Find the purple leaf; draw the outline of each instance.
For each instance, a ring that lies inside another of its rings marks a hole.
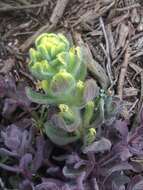
[[[128,190],[143,190],[143,177],[139,175],[134,177],[133,177],[130,183],[128,184],[127,189]]]
[[[17,166],[9,166],[5,164],[0,163],[0,168],[4,169],[4,170],[17,173],[21,173],[21,169]]]
[[[129,151],[128,144],[123,142],[119,142],[118,144],[114,146],[113,150],[115,154],[119,155],[119,157],[120,157],[122,161],[126,161],[127,160],[132,156],[131,152]]]
[[[4,148],[0,148],[0,155],[7,156],[18,157],[20,156],[16,153],[10,151]]]
[[[6,129],[6,130],[1,132],[1,135],[4,141],[5,146],[9,149],[12,151],[10,152],[16,153],[19,155],[17,156],[24,155],[30,147],[31,146],[32,136],[33,131],[31,127],[30,131],[25,130],[20,128],[13,124],[11,125],[9,125]]]
[[[99,190],[99,188],[96,178],[93,178],[92,180],[93,190]]]
[[[29,169],[29,164],[31,164],[32,160],[32,155],[28,153],[26,154],[22,157],[20,161],[19,168],[21,169],[21,173],[26,177],[31,178],[32,176],[32,174],[30,170]]]
[[[19,149],[21,142],[22,135],[22,131],[19,129],[14,125],[10,125],[10,127],[9,125],[4,133],[2,130],[1,134],[4,139],[4,142],[7,147],[11,150],[15,152],[17,152],[18,148]]]
[[[85,83],[84,98],[84,100],[86,103],[94,99],[95,97],[99,95],[99,88],[96,83],[96,81],[92,79],[88,79]]]
[[[19,167],[23,170],[27,169],[29,165],[32,161],[32,155],[28,153],[26,154],[21,158]]]
[[[66,163],[69,164],[73,164],[79,162],[81,159],[77,153],[73,152],[72,153],[66,156]]]
[[[5,82],[4,78],[0,75],[0,98],[2,98],[6,95]]]
[[[123,185],[119,186],[114,183],[112,183],[112,190],[125,190],[125,186]]]
[[[125,138],[126,136],[127,138],[128,132],[128,126],[126,125],[128,125],[127,121],[117,120],[116,120],[114,124],[114,125],[117,130],[121,135],[121,136]]]
[[[107,169],[107,174],[105,179],[104,180],[103,185],[105,182],[114,172],[128,170],[133,170],[134,172],[134,168],[133,168],[131,164],[130,166],[130,164],[126,162],[122,162],[122,163],[116,165],[109,169]]]
[[[35,189],[32,182],[27,179],[25,180],[23,180],[19,185],[19,189],[22,190],[35,190]]]
[[[41,184],[37,185],[36,184],[35,190],[61,190],[59,189],[63,190],[64,187],[64,190],[69,190],[69,189],[68,185],[67,185],[60,181],[55,179],[44,179],[44,180]]]
[[[86,172],[82,172],[78,178],[77,179],[77,186],[80,190],[84,190],[85,189],[84,186],[83,182],[84,182],[86,174]]]
[[[44,159],[44,148],[47,148],[45,146],[45,142],[43,137],[41,136],[40,136],[36,138],[36,144],[37,150],[35,154],[35,156],[32,163],[32,171],[35,173],[42,165],[42,163]]]
[[[74,179],[81,175],[81,173],[84,171],[81,169],[77,169],[69,168],[66,166],[64,166],[63,169],[63,173],[65,177],[70,179]]]
[[[90,145],[84,148],[83,152],[86,153],[90,152],[97,153],[102,153],[106,151],[109,151],[111,148],[111,143],[108,139],[104,138],[100,139],[102,140],[96,141]]]

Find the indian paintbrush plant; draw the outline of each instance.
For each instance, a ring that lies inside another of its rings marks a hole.
[[[41,91],[37,92],[29,88],[26,89],[27,95],[31,101],[41,104],[50,105],[56,106],[59,110],[59,112],[54,114],[50,119],[43,123],[43,130],[52,142],[58,145],[65,145],[81,139],[83,140],[83,147],[87,146],[92,143],[95,139],[96,135],[96,122],[98,119],[98,124],[105,122],[107,115],[112,116],[112,113],[114,113],[117,106],[113,110],[112,102],[112,98],[110,98],[104,93],[98,93],[99,89],[97,85],[95,80],[91,79],[86,80],[87,72],[87,66],[83,58],[82,52],[82,48],[78,47],[72,47],[66,37],[62,34],[44,33],[37,38],[35,42],[35,49],[30,49],[30,58],[29,69],[31,73],[38,81]],[[97,98],[95,96],[98,94]]]

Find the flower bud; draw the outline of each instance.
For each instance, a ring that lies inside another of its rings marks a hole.
[[[60,104],[59,107],[60,111],[59,115],[63,117],[62,118],[67,122],[67,124],[73,123],[75,119],[75,117],[74,110],[70,109],[69,106],[68,106],[64,104]]]
[[[51,33],[45,33],[41,35],[37,38],[37,39],[35,43],[37,49],[40,50],[40,51],[44,57],[45,59],[46,57],[48,61],[49,61],[55,58],[57,54],[61,52],[66,51],[69,49],[69,43],[67,39],[66,39],[64,35],[60,34],[56,34],[58,35]]]

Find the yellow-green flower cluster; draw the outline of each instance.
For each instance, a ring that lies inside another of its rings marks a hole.
[[[80,47],[71,47],[66,37],[62,34],[44,33],[37,38],[35,42],[35,49],[31,48],[30,51],[30,58],[29,69],[32,74],[35,78],[41,82],[41,87],[45,94],[39,94],[35,92],[30,89],[27,90],[27,94],[30,99],[35,102],[40,103],[46,103],[46,97],[48,104],[77,104],[81,104],[83,100],[84,82],[86,74],[86,66],[84,63],[82,56],[82,52]]]

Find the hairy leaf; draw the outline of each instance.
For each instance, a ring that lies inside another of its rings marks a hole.
[[[73,135],[71,133],[71,135],[61,129],[59,131],[58,128],[52,125],[51,123],[47,122],[45,124],[45,130],[46,134],[49,138],[51,141],[60,146],[61,146],[77,141],[79,138],[79,136]]]

